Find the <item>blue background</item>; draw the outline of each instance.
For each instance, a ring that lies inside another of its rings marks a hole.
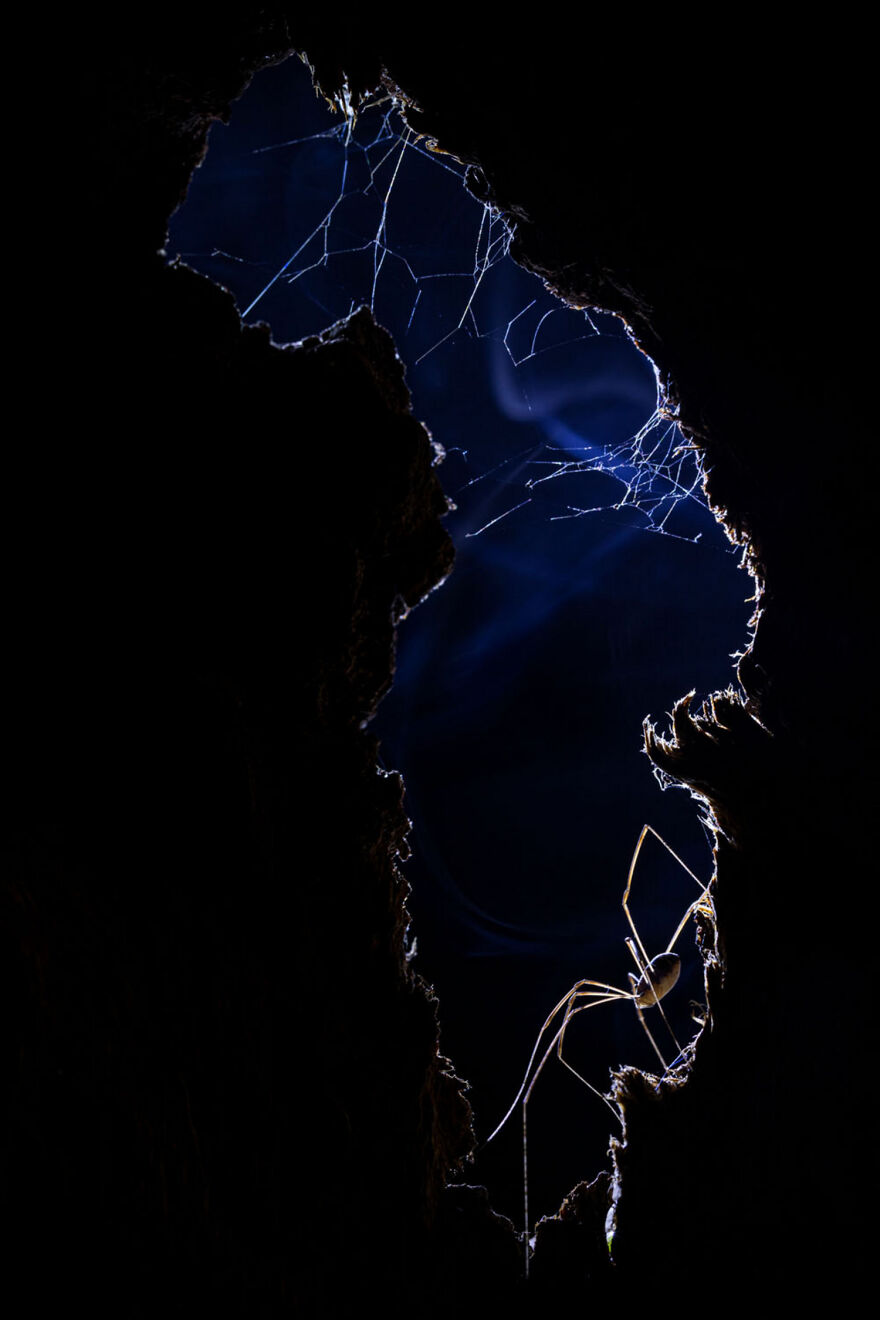
[[[488,1136],[517,1091],[536,1033],[549,1009],[580,976],[625,986],[630,960],[620,899],[639,828],[650,821],[705,881],[712,861],[696,804],[682,791],[662,793],[641,750],[644,716],[661,722],[675,700],[693,688],[702,696],[734,680],[732,654],[746,646],[752,584],[708,510],[696,499],[615,509],[626,487],[582,464],[624,444],[650,417],[657,403],[654,371],[614,318],[562,308],[537,280],[505,257],[483,278],[464,326],[457,330],[488,242],[500,256],[506,232],[465,189],[457,162],[381,135],[388,105],[361,116],[346,154],[344,123],[314,93],[305,67],[296,58],[258,75],[225,126],[214,126],[207,156],[170,228],[168,251],[230,288],[243,312],[311,235],[286,276],[314,267],[292,282],[279,277],[245,319],[269,321],[277,343],[315,333],[365,301],[396,338],[417,414],[447,453],[439,475],[456,508],[447,521],[458,550],[454,574],[400,625],[397,679],[375,722],[385,766],[405,775],[413,855],[407,866],[417,948],[414,967],[438,990],[443,1050],[471,1083],[478,1138]],[[603,1105],[560,1068],[549,1067],[530,1104],[530,1176],[533,1216],[552,1212],[569,1186],[599,1170],[613,1119]],[[625,1062],[653,1068],[653,1056],[628,1003],[585,1013],[570,1031],[569,1056],[597,1087],[606,1087],[609,1067]],[[648,843],[638,870],[632,906],[649,953],[664,948],[696,887],[657,844]],[[487,1181],[496,1206],[520,1221],[521,1127],[516,1118],[479,1158],[471,1180]],[[680,1040],[691,1035],[689,1001],[700,996],[699,963],[686,930],[682,984],[666,1003]],[[328,452],[326,483],[303,496],[333,511],[333,455]],[[291,442],[283,418],[263,418],[254,400],[254,424],[277,428],[280,449]],[[532,488],[527,484],[565,461],[581,468]],[[397,161],[380,244],[374,242]],[[566,518],[571,506],[603,510]],[[650,529],[668,515],[665,535]]]

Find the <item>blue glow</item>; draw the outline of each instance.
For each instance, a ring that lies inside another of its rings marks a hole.
[[[448,453],[439,475],[457,508],[448,521],[459,555],[450,581],[402,625],[396,683],[377,720],[386,766],[404,770],[413,825],[412,904],[419,947],[414,965],[442,994],[444,1047],[473,1084],[479,1134],[485,1137],[511,1100],[545,1011],[582,975],[619,984],[630,970],[620,900],[632,847],[645,821],[657,827],[696,872],[708,879],[709,853],[692,804],[683,793],[661,795],[640,748],[642,718],[657,717],[691,687],[706,693],[732,681],[731,654],[745,643],[750,585],[699,494],[697,465],[670,422],[657,417],[656,375],[615,318],[566,308],[506,256],[508,228],[465,190],[461,165],[407,136],[388,103],[363,114],[353,128],[314,96],[306,69],[296,59],[258,75],[226,125],[212,129],[210,151],[172,225],[169,250],[230,288],[249,322],[267,319],[278,343],[302,339],[366,303],[392,332],[405,363],[415,411]],[[647,848],[632,899],[644,943],[662,949],[692,896],[692,882]],[[583,1070],[600,1087],[619,1061],[652,1064],[631,1009],[621,1004],[585,1016]],[[541,1098],[537,1089],[532,1110],[534,1209],[549,1212],[573,1180],[572,1167],[539,1154]],[[580,1141],[592,1142],[578,1175],[599,1168],[608,1127],[602,1106],[576,1086],[553,1103],[572,1106]],[[683,940],[683,987],[668,1008],[673,1022],[686,1021],[697,967]],[[509,1210],[518,1215],[520,1165],[501,1149],[510,1171]],[[333,505],[331,480],[318,496]],[[504,1183],[501,1166],[482,1175]]]

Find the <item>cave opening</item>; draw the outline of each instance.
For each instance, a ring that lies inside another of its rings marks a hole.
[[[447,521],[458,551],[452,577],[401,628],[396,680],[377,721],[385,765],[405,775],[413,857],[407,864],[415,937],[413,966],[440,995],[443,1048],[472,1087],[478,1141],[486,1137],[514,1095],[538,1027],[552,1003],[581,975],[619,984],[629,969],[620,899],[632,848],[643,822],[654,824],[697,873],[708,879],[709,849],[693,803],[686,794],[661,794],[640,751],[642,719],[661,716],[685,690],[707,693],[731,681],[729,660],[747,638],[747,580],[700,492],[700,468],[658,406],[657,376],[616,318],[566,307],[510,259],[508,223],[467,189],[467,168],[410,135],[387,98],[346,122],[315,97],[305,65],[292,59],[257,75],[226,126],[213,127],[209,152],[171,226],[170,252],[231,289],[248,324],[265,318],[279,344],[314,334],[363,303],[393,332],[416,410],[445,454],[440,478],[454,504]],[[571,1184],[602,1166],[610,1116],[569,1077],[549,1074],[536,1096],[531,1120],[533,1213],[551,1213]],[[611,1065],[652,1062],[631,1010],[619,1005],[591,1017],[571,1047],[585,1073],[602,1088]],[[638,924],[648,947],[663,948],[682,909],[693,897],[690,882],[657,850],[646,857],[638,878]],[[496,1206],[519,1222],[521,1168],[516,1125],[481,1156],[476,1176],[490,1186]],[[699,960],[693,952],[672,1012],[677,1030],[688,1033],[689,999],[699,997]],[[312,495],[333,510],[333,456],[328,454],[326,486]]]

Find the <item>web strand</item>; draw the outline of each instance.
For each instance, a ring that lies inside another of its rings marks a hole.
[[[316,289],[312,277],[342,281],[356,262],[369,262],[362,288],[351,287],[345,306],[367,305],[380,322],[386,314],[386,285],[406,300],[402,337],[416,349],[407,353],[413,375],[464,337],[484,343],[504,356],[518,392],[523,419],[533,416],[532,372],[542,359],[570,351],[581,342],[607,338],[610,319],[586,309],[568,307],[540,287],[523,304],[502,311],[491,277],[508,261],[514,232],[511,222],[490,204],[477,199],[467,188],[467,168],[454,157],[438,151],[405,122],[405,109],[383,91],[355,112],[346,96],[340,103],[342,121],[323,131],[256,148],[254,156],[286,152],[291,171],[306,168],[311,151],[337,160],[337,191],[320,214],[320,219],[246,302],[241,318],[251,320],[285,286],[298,290],[333,319],[332,306]],[[480,537],[536,501],[553,523],[607,512],[633,512],[633,528],[692,541],[669,524],[679,507],[690,500],[705,506],[700,455],[684,438],[658,398],[654,412],[636,432],[619,443],[591,442],[555,419],[534,418],[548,436],[515,490],[473,522],[464,536]],[[413,206],[427,206],[412,181],[413,171],[427,165],[458,189],[456,224],[472,216],[471,269],[444,269],[444,255],[394,237],[396,208],[405,216],[402,233],[410,234]],[[257,265],[219,246],[212,255],[240,268]],[[586,478],[605,480],[585,484],[599,498],[583,501],[562,493],[570,488],[584,489]],[[492,464],[466,483],[471,486],[498,468]],[[372,207],[374,218],[370,228],[363,209]],[[460,285],[458,310],[448,312]]]

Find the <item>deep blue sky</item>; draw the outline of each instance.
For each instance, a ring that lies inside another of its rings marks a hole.
[[[286,271],[290,276],[329,253],[349,249],[292,282],[280,277],[245,319],[268,320],[279,343],[316,332],[365,301],[395,336],[417,412],[448,453],[440,476],[457,509],[448,522],[459,552],[453,575],[401,626],[397,680],[376,721],[385,765],[406,775],[414,857],[408,865],[418,952],[415,965],[441,996],[442,1045],[471,1084],[479,1136],[488,1135],[517,1089],[538,1026],[569,985],[582,975],[624,986],[631,966],[620,899],[632,850],[643,822],[652,823],[705,880],[712,863],[694,803],[681,791],[661,793],[641,750],[643,717],[658,719],[691,687],[704,695],[733,681],[732,653],[745,646],[751,584],[709,513],[695,500],[614,509],[626,487],[609,476],[579,470],[531,488],[528,481],[622,445],[648,421],[657,403],[653,368],[628,341],[619,321],[565,309],[506,257],[483,278],[464,328],[453,334],[474,290],[474,261],[503,248],[504,231],[464,189],[456,162],[378,137],[384,111],[363,116],[347,154],[346,198]],[[304,65],[295,59],[258,75],[226,125],[212,129],[209,153],[172,225],[168,250],[229,287],[243,312],[316,229],[341,193],[346,155],[337,117],[313,94]],[[612,1115],[562,1069],[549,1070],[529,1109],[534,1214],[549,1213],[572,1182],[601,1168]],[[571,1057],[602,1088],[610,1065],[653,1060],[628,1004],[584,1014],[571,1034]],[[632,906],[649,953],[664,948],[695,886],[655,845],[649,846],[638,871]],[[490,1182],[496,1205],[519,1219],[519,1121],[484,1154],[473,1178]],[[700,993],[686,973],[668,1004],[680,1032],[688,1036],[688,999]],[[333,507],[333,455],[328,455],[327,484],[310,496]],[[689,931],[678,949],[698,973]],[[381,245],[374,244],[394,170]],[[667,536],[648,530],[668,513]],[[572,507],[605,510],[564,518]]]

